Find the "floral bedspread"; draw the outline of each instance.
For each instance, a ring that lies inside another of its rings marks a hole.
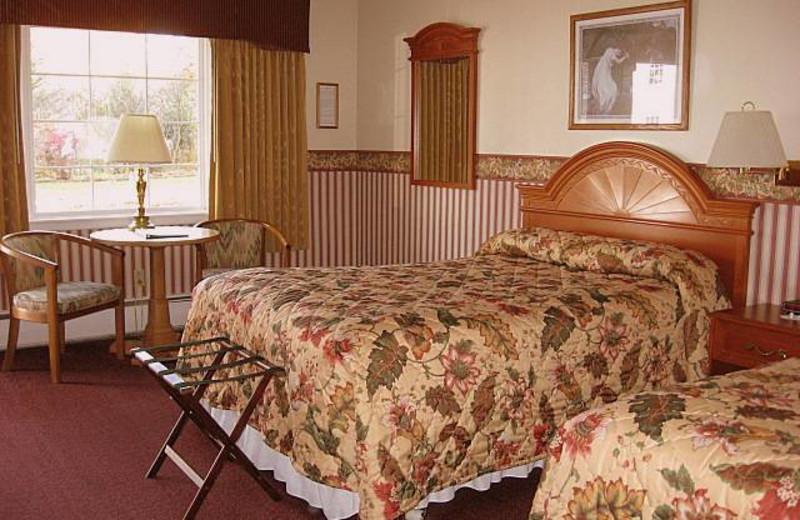
[[[619,394],[699,378],[707,368],[708,311],[729,306],[717,282],[716,266],[701,256],[669,247],[538,230],[503,233],[489,240],[475,257],[423,265],[320,269],[252,269],[215,276],[198,284],[184,334],[184,341],[226,335],[287,369],[287,376],[273,382],[250,424],[263,434],[266,444],[288,456],[298,471],[317,482],[359,493],[361,519],[394,518],[411,509],[433,491],[470,480],[483,473],[523,465],[542,457],[547,443],[563,420],[602,403],[616,400]],[[246,385],[211,387],[207,396],[215,406],[241,410],[251,388]]]
[[[550,454],[542,481],[535,495],[530,520],[591,518],[700,519],[729,520],[733,519],[800,520],[800,359],[791,359],[770,366],[677,386],[669,390],[639,393],[602,408],[581,413],[563,426],[549,447]]]

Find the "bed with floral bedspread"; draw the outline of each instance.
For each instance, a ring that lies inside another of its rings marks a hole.
[[[184,341],[226,335],[287,369],[287,377],[274,381],[251,422],[271,448],[287,455],[298,472],[318,483],[359,493],[361,519],[394,518],[413,508],[431,492],[461,483],[486,473],[519,466],[541,458],[548,441],[564,419],[630,392],[698,378],[707,372],[708,312],[729,306],[713,263],[697,254],[659,245],[539,229],[505,232],[488,240],[475,257],[430,264],[351,268],[275,270],[261,267],[207,278],[197,286],[183,337]],[[212,406],[236,410],[242,407],[251,388],[246,385],[218,385],[207,394]]]
[[[800,359],[790,359],[770,366],[676,386],[667,390],[638,393],[601,408],[583,412],[566,423],[551,443],[543,479],[535,496],[530,520],[591,518],[704,519],[729,520],[733,519],[800,520]]]

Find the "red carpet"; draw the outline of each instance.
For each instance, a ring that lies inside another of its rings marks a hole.
[[[0,373],[0,518],[17,520],[47,518],[68,519],[181,519],[197,488],[168,460],[156,480],[142,478],[179,410],[143,370],[115,360],[107,351],[107,343],[70,345],[62,359],[64,384],[50,385],[45,349],[18,350],[16,372]],[[255,483],[235,464],[227,464],[203,506],[199,518],[300,520],[322,518],[309,513],[304,502],[289,496],[279,503],[272,502]],[[484,493],[461,490],[454,501],[430,506],[427,518],[433,520],[526,519],[538,474],[526,480],[508,479]],[[206,470],[211,461],[214,448],[191,427],[178,447],[200,469]],[[283,485],[276,482],[276,488],[283,492]]]

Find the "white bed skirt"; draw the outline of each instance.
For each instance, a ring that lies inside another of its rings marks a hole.
[[[258,469],[272,471],[275,479],[285,483],[287,492],[291,495],[306,501],[309,505],[322,511],[328,520],[342,520],[357,514],[359,510],[359,497],[357,493],[331,487],[312,481],[295,470],[289,458],[266,445],[258,431],[248,425],[237,444],[253,462]],[[443,503],[453,499],[457,490],[466,488],[483,491],[504,478],[526,478],[534,469],[543,467],[543,461],[538,461],[533,463],[483,475],[466,483],[450,487],[431,493],[419,505],[416,509],[423,509],[430,503]],[[212,416],[228,433],[232,430],[239,416],[238,412],[210,407],[206,404]]]

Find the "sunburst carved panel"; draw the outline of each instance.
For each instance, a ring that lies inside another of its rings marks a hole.
[[[651,165],[642,164],[642,161],[619,160],[607,161],[595,168],[589,169],[583,177],[578,179],[558,205],[558,210],[650,220],[668,220],[674,222],[697,223],[698,219],[686,199],[676,188],[672,182]]]

